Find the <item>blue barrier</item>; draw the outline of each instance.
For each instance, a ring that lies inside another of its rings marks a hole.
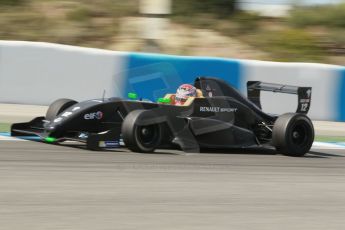
[[[156,100],[167,93],[174,93],[180,84],[187,83],[193,83],[196,77],[201,76],[214,76],[224,79],[238,89],[240,82],[240,65],[239,61],[229,59],[196,57],[190,57],[167,55],[152,54],[134,53],[130,53],[129,56],[127,71],[125,75],[125,95],[129,92],[136,92],[141,97],[152,100]]]
[[[243,90],[243,83],[248,80],[248,68],[252,71],[250,77],[256,80],[266,79],[266,81],[274,82],[279,75],[278,69],[280,64],[273,63],[271,68],[267,63],[251,62],[221,58],[205,57],[192,57],[168,55],[140,53],[129,53],[126,67],[123,75],[124,81],[123,94],[122,96],[126,97],[127,93],[132,92],[138,93],[139,97],[155,101],[167,93],[174,93],[180,84],[187,83],[193,83],[195,78],[199,76],[212,76],[222,78],[239,90]],[[345,121],[345,107],[344,103],[345,97],[345,68],[336,68],[328,67],[330,71],[326,71],[320,66],[320,74],[315,77],[314,87],[316,84],[314,99],[316,100],[323,101],[321,107],[313,111],[310,115],[315,119],[321,119],[341,121]],[[322,87],[317,85],[318,80],[325,77],[330,77],[330,79],[340,79],[340,82],[336,84],[336,88],[332,88],[323,89],[329,91],[335,95],[324,100],[320,99]],[[298,77],[294,74],[299,73],[301,66],[298,64],[290,67],[291,79],[286,73],[280,77],[282,81],[277,82],[290,82],[292,78],[296,78],[296,83],[291,84],[298,84]],[[331,109],[331,112],[322,114],[317,110]],[[310,64],[305,64],[305,70],[313,73],[310,69]],[[327,107],[327,103],[335,103],[336,107],[332,106]],[[281,63],[282,68],[286,68],[286,64]],[[259,72],[255,72],[258,68]],[[267,72],[262,70],[267,69]]]
[[[337,105],[339,110],[338,112],[339,114],[338,121],[345,121],[345,68],[342,68],[340,71],[340,95],[338,97],[338,101]]]

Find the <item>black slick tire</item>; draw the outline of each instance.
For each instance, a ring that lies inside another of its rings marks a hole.
[[[310,119],[306,115],[302,114],[291,113],[287,113],[278,117],[274,124],[272,136],[272,143],[275,148],[281,153],[288,156],[292,156],[297,157],[304,156],[310,149],[313,143],[314,139],[314,128],[312,123]]]
[[[127,148],[134,152],[149,153],[153,152],[160,145],[162,138],[162,131],[161,124],[138,125],[138,121],[140,121],[145,113],[150,112],[146,110],[134,110],[128,114],[125,118],[123,122],[121,131],[123,140]]]
[[[63,98],[55,101],[50,105],[46,113],[46,117],[45,115],[46,120],[52,121],[55,117],[68,108],[77,103],[76,101],[69,99]]]

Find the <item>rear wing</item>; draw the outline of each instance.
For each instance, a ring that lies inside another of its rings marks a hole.
[[[263,91],[270,91],[276,93],[297,94],[298,96],[298,107],[296,111],[296,113],[304,113],[304,114],[308,113],[309,109],[310,109],[312,89],[311,87],[301,87],[295,86],[285,85],[270,83],[266,83],[259,81],[248,81],[247,84],[247,91],[248,99],[261,109],[260,92]]]

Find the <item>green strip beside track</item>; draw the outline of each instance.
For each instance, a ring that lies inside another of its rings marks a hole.
[[[11,124],[5,123],[0,123],[0,132],[9,132],[10,130],[10,128]]]

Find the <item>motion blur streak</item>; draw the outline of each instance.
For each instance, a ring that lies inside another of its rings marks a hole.
[[[340,96],[338,98],[338,108],[340,109],[339,114],[340,115],[338,119],[340,121],[345,121],[345,68],[341,68],[343,69],[339,72],[341,73],[340,79],[341,77],[340,83],[341,87],[340,88]]]

